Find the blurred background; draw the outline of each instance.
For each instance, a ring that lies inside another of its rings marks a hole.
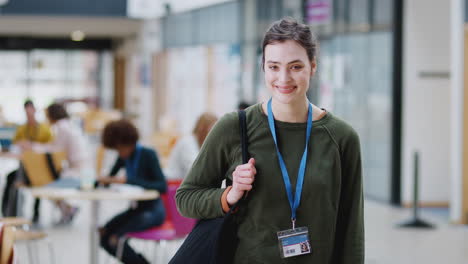
[[[350,123],[359,133],[362,147],[366,204],[366,229],[367,263],[468,263],[468,107],[468,41],[466,27],[468,4],[463,0],[195,0],[188,1],[175,0],[0,0],[0,133],[7,138],[9,129],[26,121],[22,103],[29,98],[35,102],[39,120],[46,121],[43,109],[53,102],[65,103],[75,123],[84,130],[90,141],[97,144],[100,132],[107,121],[123,116],[132,119],[140,131],[144,142],[155,147],[161,157],[163,165],[178,137],[191,131],[198,116],[208,110],[219,116],[235,110],[241,101],[252,105],[270,97],[264,86],[261,68],[261,41],[266,30],[272,22],[288,15],[309,24],[318,37],[320,45],[317,75],[312,79],[309,97],[313,103],[328,110]],[[419,153],[419,205],[422,217],[435,224],[436,229],[425,231],[397,228],[397,224],[411,218],[414,192],[414,154]],[[59,263],[69,263],[70,251],[65,233],[74,231],[78,237],[89,219],[82,215],[68,230],[50,228],[51,239],[59,249],[63,238],[62,249],[56,250]],[[84,244],[79,252],[83,259],[75,263],[87,263],[86,248]],[[178,246],[174,243],[166,255],[172,255]]]

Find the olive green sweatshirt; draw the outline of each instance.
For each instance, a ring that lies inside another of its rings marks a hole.
[[[355,264],[364,264],[364,242],[363,197],[361,163],[359,139],[355,131],[343,121],[328,112],[322,119],[314,121],[309,143],[309,150],[301,200],[297,213],[296,227],[308,226],[312,254],[281,259],[278,243],[276,232],[291,228],[291,212],[272,136],[269,129],[267,117],[262,110],[260,103],[247,109],[248,146],[251,157],[255,158],[257,171],[253,188],[249,193],[247,203],[240,208],[236,215],[239,225],[238,235],[240,240],[236,253],[235,263],[260,263],[273,264],[277,263],[338,264],[344,263]],[[224,189],[219,188],[224,178],[232,179],[232,173],[242,161],[238,115],[234,112],[225,115],[218,121],[209,134],[188,175],[176,193],[177,205],[182,214],[190,218],[206,219],[224,216],[221,199]],[[305,145],[306,123],[291,123],[275,121],[279,147],[287,168],[292,186],[296,185],[297,173]]]

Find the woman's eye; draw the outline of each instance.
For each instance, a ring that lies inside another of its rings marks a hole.
[[[303,66],[299,65],[294,65],[290,68],[293,70],[299,70],[303,68]]]
[[[268,69],[273,70],[277,70],[278,68],[279,67],[275,65],[272,65],[268,67],[270,68]]]

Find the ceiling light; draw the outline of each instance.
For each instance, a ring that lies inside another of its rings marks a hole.
[[[74,41],[83,41],[85,37],[85,33],[83,31],[79,30],[76,30],[72,32],[70,38]]]

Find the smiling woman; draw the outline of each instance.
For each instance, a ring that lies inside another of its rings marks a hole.
[[[265,75],[265,84],[270,91],[273,97],[273,109],[282,108],[286,111],[280,111],[275,117],[279,121],[306,122],[308,101],[306,94],[309,87],[310,78],[315,75],[316,67],[316,58],[318,46],[317,41],[308,26],[295,23],[291,20],[285,19],[275,26],[271,27],[265,36],[262,47],[263,49],[262,64]],[[324,114],[322,109],[314,106],[314,119],[318,119]],[[285,109],[286,105],[291,106],[296,109]],[[266,107],[264,103],[263,108],[266,113]]]
[[[353,128],[327,111],[311,104],[306,95],[311,77],[316,73],[316,55],[318,44],[309,27],[287,17],[273,24],[264,37],[262,62],[266,86],[272,95],[271,100],[246,108],[249,153],[252,158],[245,164],[241,164],[242,158],[239,135],[239,119],[237,113],[230,113],[222,117],[212,129],[190,171],[177,192],[177,202],[180,212],[186,216],[201,219],[221,217],[248,191],[247,202],[241,205],[235,215],[238,226],[238,243],[233,263],[286,263],[281,258],[288,258],[287,263],[340,263],[364,264],[364,237],[361,162],[359,138]],[[224,189],[219,186],[225,176],[233,184]]]

